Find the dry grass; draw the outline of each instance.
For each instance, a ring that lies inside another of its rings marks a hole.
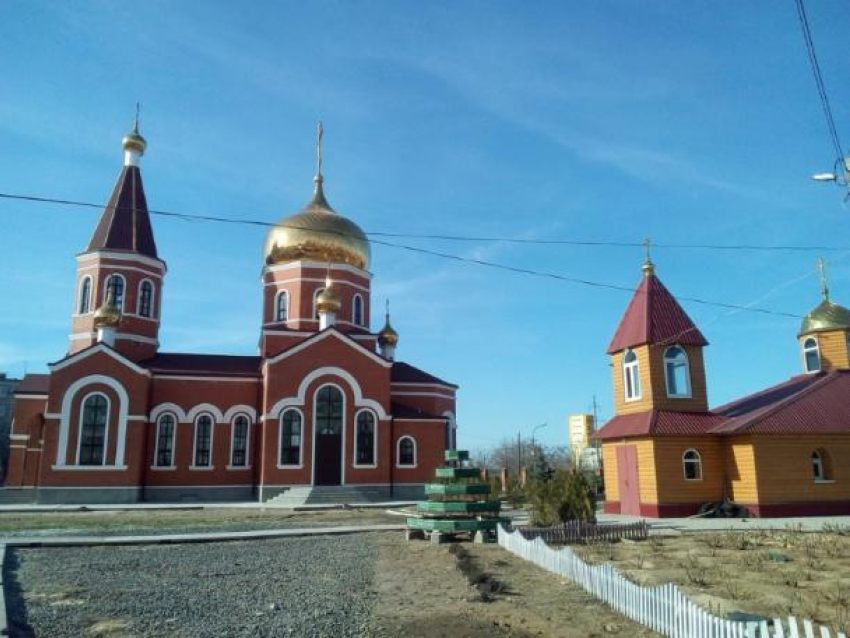
[[[646,542],[619,543],[613,546],[597,545],[573,548],[585,559],[594,562],[613,562],[629,578],[641,584],[652,585],[674,582],[680,585],[696,602],[719,613],[746,612],[770,617],[794,615],[847,631],[850,627],[850,528],[833,526],[820,533],[804,533],[796,528],[774,531],[761,530],[713,532],[662,538],[653,536]]]

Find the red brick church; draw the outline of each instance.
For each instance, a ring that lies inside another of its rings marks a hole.
[[[321,131],[313,197],[303,210],[284,219],[268,233],[262,270],[263,305],[258,355],[246,356],[161,352],[158,339],[167,266],[156,247],[139,166],[147,145],[137,126],[123,138],[124,166],[87,248],[78,255],[69,351],[44,374],[28,374],[17,390],[6,493],[44,503],[112,503],[146,501],[266,501],[295,488],[336,493],[345,501],[416,497],[455,441],[456,386],[394,358],[398,339],[387,314],[383,329],[372,332],[370,245],[361,228],[332,209],[322,192]]]

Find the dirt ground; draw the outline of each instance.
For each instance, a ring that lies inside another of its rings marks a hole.
[[[596,562],[612,562],[626,575],[638,583],[652,585],[673,582],[681,586],[691,599],[705,607],[725,615],[743,612],[769,617],[794,615],[847,631],[850,627],[850,528],[835,528],[825,533],[807,533],[792,529],[780,531],[753,530],[749,531],[727,531],[684,535],[679,537],[651,537],[646,541],[573,547],[582,558]]]
[[[384,509],[362,509],[295,512],[291,510],[275,509],[233,509],[142,510],[116,511],[84,511],[49,513],[0,513],[0,536],[109,534],[113,535],[221,531],[240,531],[294,527],[310,527],[332,525],[403,524],[403,517],[388,515]]]
[[[594,599],[579,588],[507,552],[495,544],[477,545],[470,543],[434,546],[426,541],[405,541],[401,533],[381,534],[376,583],[377,600],[373,610],[369,635],[377,637],[414,636],[425,638],[481,638],[495,636],[573,638],[591,638],[605,636],[639,637],[658,635],[625,618]]]

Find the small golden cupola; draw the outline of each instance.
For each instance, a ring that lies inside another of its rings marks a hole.
[[[826,270],[826,262],[822,258],[818,262],[820,277],[822,302],[804,317],[798,335],[804,371],[808,373],[829,372],[833,370],[850,368],[850,310],[833,302],[830,298]]]
[[[321,290],[317,296],[315,305],[319,318],[319,329],[323,330],[335,324],[336,317],[339,313],[342,305],[341,300],[334,288],[329,274],[326,279],[325,288]]]
[[[144,154],[147,147],[147,143],[145,139],[139,132],[139,105],[137,102],[136,109],[136,114],[132,131],[124,136],[122,140],[122,145],[125,155],[124,166],[138,166],[139,160]]]
[[[115,342],[115,334],[117,329],[121,322],[122,316],[120,311],[114,303],[114,289],[110,286],[107,291],[106,300],[94,314],[93,320],[93,324],[97,331],[97,340],[114,348]]]
[[[268,265],[285,263],[302,260],[310,260],[351,265],[362,270],[368,270],[371,256],[370,245],[366,235],[357,224],[336,212],[328,202],[323,191],[322,156],[323,127],[320,121],[317,128],[317,167],[313,197],[304,209],[293,215],[284,218],[266,235],[265,258]]]
[[[385,321],[385,325],[378,334],[377,342],[380,348],[382,356],[389,360],[394,360],[395,350],[399,340],[399,335],[391,325],[389,307],[389,301],[387,299]]]

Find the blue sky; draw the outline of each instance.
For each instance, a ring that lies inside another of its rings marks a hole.
[[[831,168],[833,158],[792,1],[732,2],[319,2],[211,2],[79,3],[6,1],[0,4],[0,191],[104,203],[121,165],[120,137],[128,130],[136,100],[143,102],[142,131],[150,143],[142,171],[151,208],[274,221],[301,208],[310,195],[315,121],[324,120],[326,192],[333,206],[369,231],[599,240],[755,244],[850,244],[840,189],[810,181],[809,174]],[[476,449],[548,422],[536,435],[549,445],[566,442],[566,414],[586,410],[596,394],[604,417],[612,414],[610,371],[605,349],[631,295],[465,265],[377,245],[373,249],[373,301],[379,310],[390,296],[401,358],[459,384],[460,445]],[[259,329],[262,229],[153,219],[160,253],[168,262],[162,336],[163,350],[253,354]],[[84,248],[97,220],[97,211],[2,200],[0,204],[0,371],[39,371],[66,352],[76,253]],[[674,294],[803,314],[819,302],[814,253],[723,252],[658,248],[654,253],[659,275]],[[684,303],[712,344],[706,352],[710,402],[715,405],[799,373],[795,320]],[[520,246],[499,243],[410,242],[422,247],[632,287],[640,280],[641,249]],[[849,6],[837,1],[810,2],[809,16],[840,133],[849,138],[850,87],[842,74]],[[833,298],[850,305],[850,253],[828,253]]]

